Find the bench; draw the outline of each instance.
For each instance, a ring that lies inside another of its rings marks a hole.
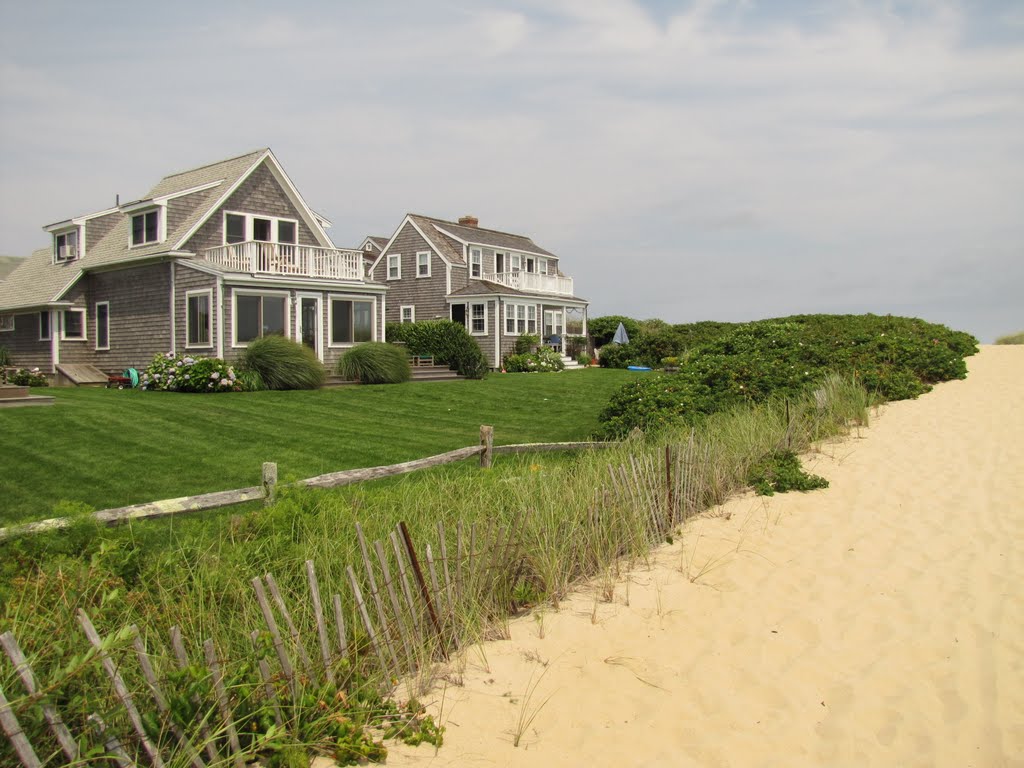
[[[434,366],[434,360],[433,356],[414,355],[409,357],[410,363],[413,367],[428,366]]]

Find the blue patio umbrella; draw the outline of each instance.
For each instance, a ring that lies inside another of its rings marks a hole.
[[[620,344],[629,344],[629,338],[623,324],[620,322],[613,337],[612,342]]]

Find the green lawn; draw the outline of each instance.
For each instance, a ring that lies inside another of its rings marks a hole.
[[[636,374],[619,370],[594,369],[553,375],[495,374],[484,380],[356,387],[308,392],[269,392],[205,395],[95,389],[49,389],[58,400],[53,407],[0,410],[0,524],[52,517],[59,501],[79,502],[97,509],[259,484],[261,462],[277,461],[281,480],[302,478],[342,469],[387,464],[418,458],[477,443],[481,423],[494,425],[496,444],[585,439],[597,425],[597,417],[612,392]]]

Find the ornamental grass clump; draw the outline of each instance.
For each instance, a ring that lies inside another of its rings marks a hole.
[[[363,384],[394,384],[408,381],[411,377],[411,367],[405,351],[401,348],[391,344],[379,342],[369,342],[357,346],[345,353],[340,359],[337,366],[337,372],[348,379],[358,381]]]
[[[140,377],[139,388],[145,390],[203,393],[234,392],[241,391],[242,387],[233,368],[220,359],[186,355],[180,356],[167,352],[156,356]]]
[[[313,350],[297,342],[278,335],[269,335],[250,342],[244,353],[241,365],[243,369],[257,372],[266,388],[272,390],[307,390],[316,389],[323,385],[326,379],[326,373]]]

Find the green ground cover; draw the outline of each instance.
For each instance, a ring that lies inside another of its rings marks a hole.
[[[62,501],[98,509],[259,484],[261,462],[277,461],[281,480],[302,478],[337,470],[406,461],[477,443],[480,423],[494,425],[497,443],[564,441],[584,439],[597,428],[597,416],[613,391],[637,375],[625,371],[587,370],[555,376],[496,375],[477,381],[350,387],[335,390],[234,393],[207,396],[182,393],[50,388],[57,401],[54,407],[0,410],[0,525],[51,517]]]

